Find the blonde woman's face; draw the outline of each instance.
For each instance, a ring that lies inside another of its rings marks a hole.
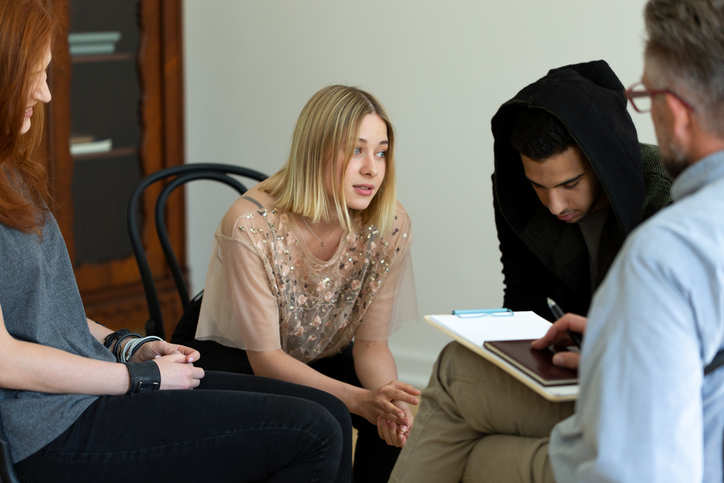
[[[384,179],[386,171],[386,158],[389,145],[386,123],[376,114],[367,114],[361,124],[358,139],[351,158],[348,162],[343,181],[343,187],[347,208],[360,211],[366,209],[378,191]],[[343,146],[339,153],[337,163],[338,172],[342,170],[345,162],[346,150]]]
[[[52,57],[50,48],[48,47],[41,63],[32,80],[32,84],[26,106],[23,123],[21,129],[20,134],[25,134],[30,130],[31,124],[31,118],[33,114],[33,108],[38,102],[47,103],[51,100],[51,96],[47,82],[47,69]]]

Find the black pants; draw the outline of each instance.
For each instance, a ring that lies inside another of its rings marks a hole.
[[[19,476],[26,481],[119,482],[179,482],[186,481],[233,482],[259,481],[280,482],[350,482],[352,432],[347,409],[337,398],[316,389],[266,378],[227,373],[207,372],[199,387],[193,390],[168,390],[121,396],[104,396],[95,401],[68,430],[42,449],[14,465]]]
[[[377,434],[377,427],[359,415],[351,414],[352,424],[358,431],[354,460],[353,479],[354,483],[375,483],[384,482],[388,480],[401,449],[389,445]],[[226,347],[211,341],[198,341],[188,336],[195,333],[197,317],[191,316],[181,320],[174,334],[174,342],[196,348],[202,355],[197,365],[207,370],[220,370],[248,374],[254,374],[245,351],[238,349]],[[351,345],[337,355],[312,362],[309,366],[329,377],[358,387],[362,387],[355,371]]]

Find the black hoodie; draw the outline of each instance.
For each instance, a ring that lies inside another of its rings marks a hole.
[[[596,286],[608,270],[624,239],[637,225],[670,202],[669,191],[671,182],[659,161],[656,147],[639,144],[635,127],[628,113],[623,85],[605,61],[600,60],[553,69],[543,78],[521,90],[514,98],[502,105],[491,121],[494,138],[495,171],[493,175],[493,191],[496,222],[502,257],[505,286],[504,306],[513,310],[533,310],[543,317],[554,320],[546,304],[546,297],[552,297],[566,311],[586,315],[592,295],[588,252],[579,227],[559,220],[542,204],[525,176],[519,153],[509,145],[510,134],[518,112],[529,107],[544,109],[562,122],[597,175],[609,200],[612,213],[604,226],[599,253],[599,275]]]

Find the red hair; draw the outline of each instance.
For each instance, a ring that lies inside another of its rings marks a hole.
[[[40,235],[51,200],[49,192],[47,173],[37,154],[43,130],[44,110],[41,102],[34,107],[31,128],[27,133],[21,135],[27,104],[34,82],[47,50],[51,46],[56,23],[48,10],[40,0],[1,0],[0,5],[0,223],[28,233],[34,232]]]

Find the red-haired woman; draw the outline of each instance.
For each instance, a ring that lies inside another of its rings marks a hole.
[[[193,366],[200,354],[193,349],[119,331],[115,333],[86,318],[63,239],[51,211],[47,177],[36,151],[43,122],[43,104],[50,101],[46,70],[50,61],[55,22],[41,0],[3,0],[0,4],[0,412],[18,474],[32,481],[253,481],[266,478],[270,481],[350,481],[351,431],[348,411],[339,400],[322,391],[262,378],[208,372]]]

